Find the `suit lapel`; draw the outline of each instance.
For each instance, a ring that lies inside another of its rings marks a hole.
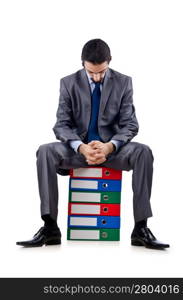
[[[112,70],[108,69],[105,75],[104,81],[102,89],[100,104],[99,111],[99,115],[98,120],[100,120],[103,113],[111,92],[113,84],[113,78],[111,72],[111,71]]]
[[[82,111],[84,112],[84,117],[86,124],[86,128],[88,128],[90,120],[91,112],[91,91],[88,80],[86,73],[84,69],[82,69],[81,71],[80,69],[79,76],[80,74],[78,81],[78,92],[80,93],[82,100],[81,104],[83,107]]]

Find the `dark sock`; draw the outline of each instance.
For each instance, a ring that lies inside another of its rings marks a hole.
[[[137,222],[135,222],[135,225],[134,230],[138,230],[137,231],[143,227],[146,227],[147,225],[147,219],[142,220]]]
[[[45,223],[44,226],[49,229],[53,229],[58,228],[58,226],[56,220],[52,219],[50,215],[48,214],[44,214],[46,215],[42,215],[42,219],[43,219]]]

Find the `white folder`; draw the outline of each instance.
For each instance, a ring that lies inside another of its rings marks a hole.
[[[96,180],[72,180],[71,178],[71,188],[79,188],[94,189],[96,190],[98,187],[98,181]]]
[[[101,209],[100,205],[91,205],[85,204],[87,205],[83,204],[85,205],[79,204],[71,204],[71,214],[100,214],[100,209]]]
[[[92,218],[90,217],[70,217],[70,220],[69,225],[72,226],[97,226],[97,217]]]
[[[83,168],[73,169],[73,176],[76,177],[91,177],[102,178],[102,168],[95,168],[89,167],[91,168]]]
[[[80,239],[87,240],[85,239],[95,240],[99,240],[100,236],[100,231],[98,230],[70,230],[70,239],[78,239],[82,240]]]
[[[71,197],[71,202],[95,202],[100,203],[101,194],[99,193],[89,192],[91,193],[79,192],[72,192]]]

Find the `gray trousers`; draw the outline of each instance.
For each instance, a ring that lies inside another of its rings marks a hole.
[[[150,201],[152,183],[153,167],[153,155],[151,149],[146,145],[135,142],[129,142],[118,150],[109,155],[106,161],[99,165],[92,165],[95,166],[100,166],[112,168],[119,170],[123,170],[128,171],[133,170],[132,178],[133,200],[133,212],[135,221],[139,221],[152,216]],[[84,155],[75,152],[68,144],[60,142],[54,142],[52,143],[44,144],[39,147],[36,153],[37,159],[37,166],[38,184],[41,203],[41,215],[48,214],[55,220],[57,219],[58,211],[58,190],[57,175],[60,169],[69,169],[74,168],[87,167],[88,165],[85,159]]]

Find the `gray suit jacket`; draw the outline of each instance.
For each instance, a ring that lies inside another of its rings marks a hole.
[[[132,81],[131,77],[122,74],[109,68],[106,73],[103,85],[100,103],[98,122],[98,130],[102,141],[107,142],[112,139],[118,140],[127,143],[138,133],[138,128],[139,128],[135,113],[135,109],[133,105],[133,94]],[[70,140],[80,140],[84,142],[87,132],[90,120],[91,108],[91,92],[87,76],[84,68],[74,73],[65,77],[60,80],[60,91],[59,104],[57,112],[57,120],[53,130],[56,136],[56,138],[63,142],[67,142]]]

